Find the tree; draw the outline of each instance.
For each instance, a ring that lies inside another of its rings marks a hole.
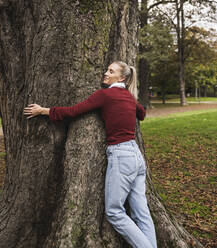
[[[190,65],[188,69],[189,69],[189,82],[190,80],[193,81],[188,84],[192,85],[192,88],[195,88],[195,97],[199,97],[202,96],[207,97],[207,90],[213,89],[213,95],[214,97],[216,93],[217,81],[217,72],[216,68],[217,64],[213,62],[205,65],[201,64]]]
[[[185,93],[186,89],[185,75],[186,55],[186,33],[189,28],[199,20],[199,18],[211,22],[215,19],[216,1],[212,1],[202,0],[198,1],[186,0],[172,0],[170,1],[156,1],[158,4],[154,10],[155,15],[159,13],[166,18],[171,27],[171,31],[174,30],[176,35],[177,51],[177,60],[179,67],[179,76],[180,98],[180,102],[182,106],[187,104]],[[166,4],[160,5],[161,2],[168,3]],[[206,11],[204,13],[204,7],[206,7]]]
[[[150,73],[148,61],[143,57],[140,57],[138,63],[138,67],[139,75],[138,73],[139,85],[139,100],[141,104],[148,106],[146,107],[150,107],[149,96],[149,79]],[[148,0],[142,0],[141,4],[140,17],[140,30],[142,30],[146,28],[148,23]],[[142,43],[140,38],[139,49],[139,54],[144,54],[147,50],[146,46],[143,44]],[[146,38],[146,34],[147,33],[143,34]]]
[[[150,66],[149,62],[150,62],[144,54],[148,54],[149,52],[149,47],[143,42],[149,39],[148,35],[147,30],[148,23],[151,16],[151,11],[157,7],[171,2],[171,0],[156,0],[152,2],[148,0],[141,0],[140,13],[139,18],[140,16],[140,31],[139,48],[139,52],[140,56],[138,62],[139,76],[138,74],[139,82],[139,100],[140,102],[148,107],[150,107],[149,97],[150,75],[151,74],[150,70]]]
[[[150,87],[157,87],[160,92],[162,97],[163,103],[165,103],[165,95],[169,88],[171,90],[177,87],[176,85],[171,88],[172,83],[170,82],[171,78],[174,74],[174,62],[176,66],[176,61],[174,61],[174,52],[175,48],[174,45],[174,41],[169,29],[164,23],[156,20],[151,23],[152,24],[147,24],[146,28],[140,29],[140,44],[146,47],[147,50],[141,54],[139,54],[139,59],[143,58],[148,63],[150,76],[149,77],[149,83]],[[172,81],[176,83],[176,79]],[[177,71],[175,67],[175,72]]]
[[[84,99],[99,87],[103,72],[110,62],[119,58],[130,64],[135,65],[137,37],[137,1],[133,0],[106,1],[97,0],[89,2],[84,0],[76,1],[0,1],[0,67],[1,99],[0,103],[6,152],[7,167],[0,209],[0,242],[2,247],[31,248],[43,248],[88,247],[93,248],[110,247],[127,247],[123,240],[118,236],[105,219],[103,206],[104,192],[104,178],[106,166],[104,128],[97,111],[57,124],[53,124],[44,116],[28,120],[22,114],[25,106],[35,102],[43,106],[68,106],[79,102]],[[196,247],[203,247],[195,240],[169,216],[154,192],[149,172],[148,171],[149,200],[151,209],[155,220],[158,237],[159,247],[187,248],[194,242]],[[137,141],[144,153],[142,137],[137,125]]]
[[[203,93],[205,97],[208,90],[213,90],[213,94],[215,97],[216,85],[217,85],[216,78],[216,61],[217,55],[216,48],[216,44],[217,43],[213,42],[215,36],[212,32],[196,27],[191,27],[186,34],[186,79],[187,87],[195,90],[195,96],[197,97],[203,88]]]
[[[141,29],[147,28],[146,27],[148,23],[148,18],[151,14],[149,13],[154,10],[154,17],[156,13],[156,6],[158,9],[162,6],[169,5],[172,10],[171,6],[175,5],[176,20],[176,24],[174,23],[172,15],[174,11],[169,10],[170,14],[168,15],[165,16],[169,19],[170,24],[171,22],[175,28],[177,36],[178,59],[179,69],[179,74],[180,96],[180,101],[182,106],[187,104],[186,100],[185,91],[185,66],[184,68],[185,60],[184,56],[185,52],[185,47],[184,43],[185,35],[185,21],[184,8],[184,4],[188,0],[169,0],[155,1],[148,7],[149,0],[142,0],[140,19],[141,19]],[[150,74],[150,70],[148,62],[145,58],[140,58],[139,63],[139,73],[140,89],[139,98],[142,103],[148,103],[148,79]],[[140,42],[140,54],[146,53],[148,49],[145,45]]]
[[[177,0],[175,1],[176,11],[176,17],[177,23],[176,28],[177,38],[178,52],[179,72],[180,95],[180,102],[182,106],[188,105],[187,104],[185,92],[185,41],[185,34],[186,30],[185,29],[185,25],[184,6],[185,0]]]
[[[215,6],[213,1],[205,1],[203,0],[199,1],[177,0],[175,1],[176,17],[176,23],[175,27],[177,36],[178,56],[179,66],[179,73],[180,95],[180,102],[182,106],[187,105],[187,102],[185,94],[186,84],[185,75],[185,71],[186,51],[185,53],[186,45],[186,30],[187,32],[186,23],[186,19],[191,20],[193,14],[194,16],[195,12],[202,17],[203,15],[201,10],[200,10],[203,6],[208,6],[212,8]],[[184,7],[185,4],[192,5],[193,9],[194,10],[186,11],[187,7]],[[195,8],[199,6],[199,11]],[[192,23],[196,22],[192,19]]]

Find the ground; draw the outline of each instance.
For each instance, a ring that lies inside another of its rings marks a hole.
[[[216,132],[217,104],[211,107],[207,105],[188,107],[181,108],[181,112],[186,109],[189,111],[182,113],[177,112],[178,109],[170,104],[170,108],[162,109],[162,105],[156,109],[148,111],[150,115],[140,125],[143,135],[146,151],[146,156],[148,164],[151,170],[152,181],[157,192],[169,213],[176,217],[177,220],[207,248],[217,248],[216,231],[216,209],[217,203],[216,198],[217,174],[217,159],[216,154],[217,136]]]
[[[165,105],[169,107],[165,107],[161,104],[155,103],[157,104],[153,104],[153,108],[147,110],[147,116],[145,117],[152,117],[167,116],[167,115],[179,112],[184,112],[188,111],[201,110],[206,109],[217,108],[217,103],[199,104],[193,104],[186,106],[183,107],[178,104],[169,104]],[[175,107],[173,106],[175,105]]]
[[[183,107],[177,104],[172,103],[165,105],[168,107],[163,106],[162,104],[156,103],[153,104],[153,108],[147,110],[147,118],[150,118],[162,116],[167,116],[171,114],[182,112],[198,110],[201,110],[217,108],[217,101],[215,104],[211,103],[207,104],[193,104]],[[6,154],[5,156],[4,141],[3,134],[1,128],[0,129],[0,193],[2,188],[4,178],[5,170],[5,160]],[[215,247],[215,243],[211,244],[211,239],[209,243],[206,247]],[[207,230],[208,234],[211,230]],[[204,239],[206,239],[205,236]],[[203,175],[198,175],[201,176]]]

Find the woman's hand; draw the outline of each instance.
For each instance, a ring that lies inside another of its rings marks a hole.
[[[29,107],[24,108],[24,115],[28,116],[27,119],[34,117],[38,115],[42,114],[43,109],[40,105],[36,104],[31,104],[29,105],[27,106]]]

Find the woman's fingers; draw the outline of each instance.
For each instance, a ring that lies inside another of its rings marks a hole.
[[[24,107],[24,112],[31,112],[32,110],[33,109],[25,108]]]
[[[32,115],[26,118],[29,118],[33,117],[34,108],[32,107],[26,107],[25,109],[24,107],[24,111],[23,114],[26,115]]]
[[[25,112],[22,114],[27,115],[31,115],[33,113],[31,112]]]
[[[34,114],[31,112],[26,112],[22,113],[26,116],[27,116],[27,119],[37,116],[39,114]]]
[[[29,104],[28,106],[24,108],[24,110],[23,114],[28,116],[27,119],[34,117],[40,114],[40,109],[41,109],[40,105],[36,104]]]
[[[36,105],[38,104],[33,103],[35,104],[29,104],[28,107],[38,106]]]
[[[32,110],[34,109],[30,108],[24,108],[24,113],[32,113]]]

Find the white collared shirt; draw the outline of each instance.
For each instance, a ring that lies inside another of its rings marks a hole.
[[[126,88],[125,83],[116,82],[112,84],[111,84],[109,88],[116,87],[122,88]]]

